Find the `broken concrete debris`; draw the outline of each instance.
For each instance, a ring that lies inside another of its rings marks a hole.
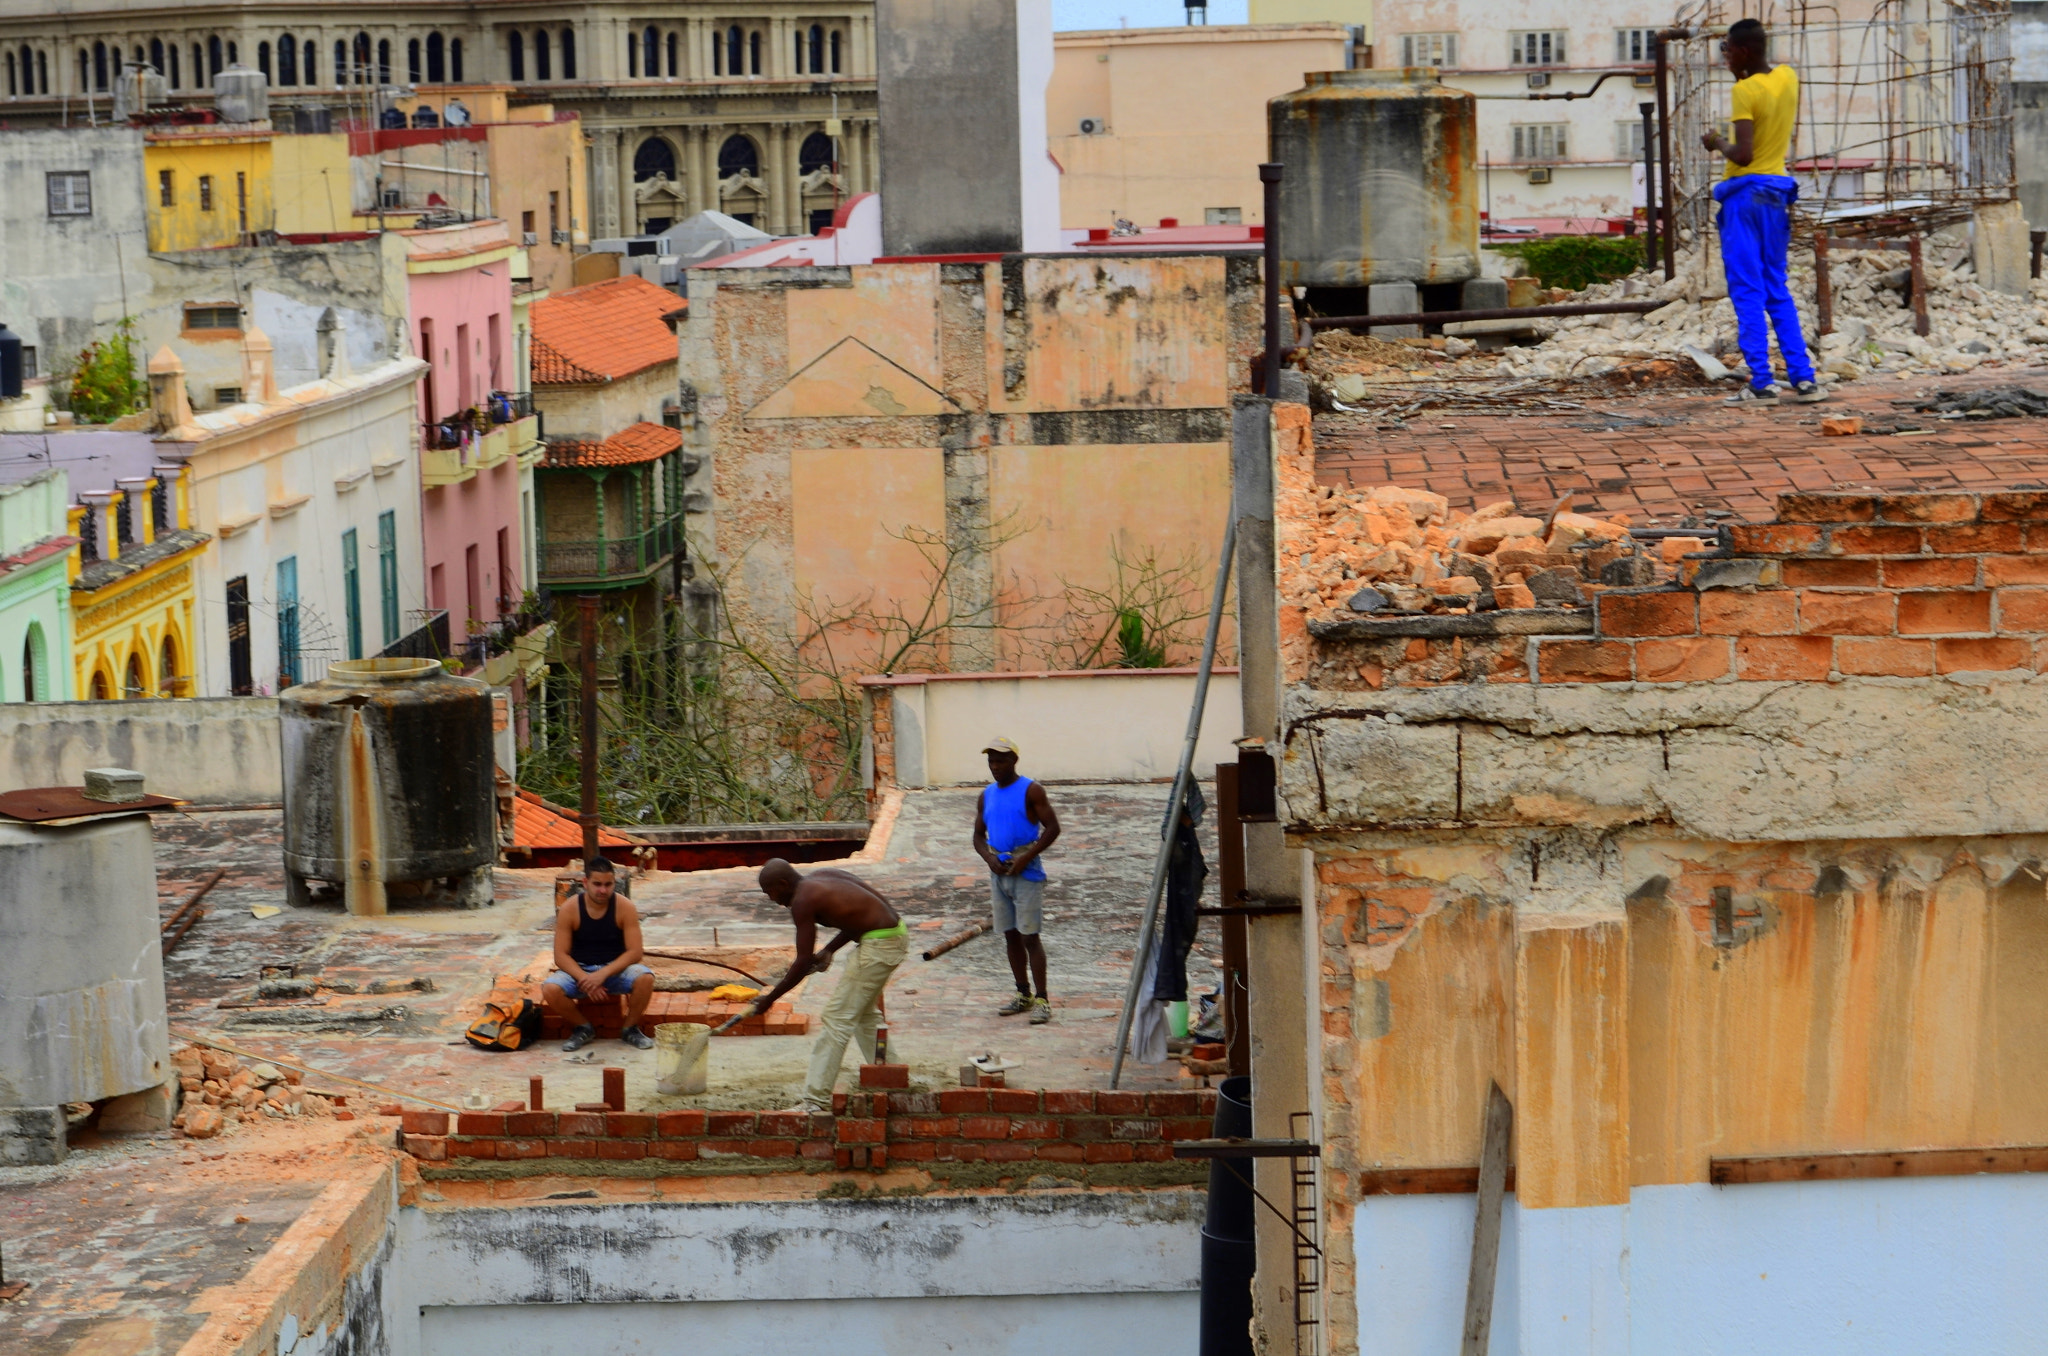
[[[338,1107],[346,1098],[304,1090],[302,1074],[267,1063],[246,1064],[236,1055],[207,1047],[189,1045],[171,1054],[181,1094],[181,1107],[169,1124],[189,1138],[212,1138],[259,1117],[311,1116],[352,1119],[352,1113]]]

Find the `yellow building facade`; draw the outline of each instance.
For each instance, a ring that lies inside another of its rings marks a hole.
[[[74,689],[81,698],[97,700],[192,696],[196,694],[194,651],[197,561],[210,537],[191,528],[185,473],[182,467],[157,467],[151,476],[120,480],[113,489],[82,492],[71,510],[71,532],[80,542],[71,549]]]
[[[151,129],[144,140],[144,159],[148,249],[156,252],[243,245],[251,235],[276,229],[272,177],[272,132],[268,127],[205,125]]]

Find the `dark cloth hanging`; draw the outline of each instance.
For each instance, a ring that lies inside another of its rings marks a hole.
[[[1199,924],[1198,909],[1208,871],[1196,830],[1207,808],[1199,782],[1190,780],[1169,858],[1152,997],[1154,1001],[1175,1002],[1188,1000],[1186,962],[1196,939]]]

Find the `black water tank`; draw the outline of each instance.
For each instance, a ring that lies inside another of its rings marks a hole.
[[[1212,1160],[1202,1250],[1200,1356],[1251,1356],[1251,1283],[1255,1265],[1254,1202],[1250,1187],[1252,1158]],[[1220,1087],[1212,1133],[1218,1138],[1248,1138],[1252,1136],[1251,1079],[1243,1075],[1226,1079]]]
[[[17,398],[23,393],[23,345],[19,337],[11,333],[4,324],[0,324],[0,398]]]

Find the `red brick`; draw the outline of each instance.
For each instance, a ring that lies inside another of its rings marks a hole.
[[[587,1139],[568,1139],[556,1138],[548,1141],[549,1157],[556,1157],[582,1159],[590,1159],[596,1157],[596,1141]]]
[[[1961,493],[1937,492],[1933,493],[1895,493],[1884,496],[1879,505],[1879,518],[1888,522],[1965,523],[1974,521],[1978,515],[1978,504],[1975,496]]]
[[[1071,1141],[1088,1141],[1109,1138],[1109,1119],[1098,1117],[1070,1117],[1064,1119],[1065,1138]]]
[[[960,1119],[960,1133],[963,1138],[981,1140],[1007,1138],[1010,1123],[1007,1118],[994,1116],[968,1116]]]
[[[1966,588],[1976,583],[1978,566],[1975,558],[1951,557],[1896,559],[1882,562],[1882,577],[1885,587],[1896,589]]]
[[[1809,634],[1836,635],[1871,635],[1892,634],[1895,622],[1895,595],[1884,592],[1860,593],[1837,593],[1801,590],[1798,594],[1801,632]]]
[[[451,1139],[447,1141],[449,1157],[457,1159],[479,1159],[494,1160],[497,1156],[498,1140],[494,1138],[481,1138],[477,1139]]]
[[[831,1161],[834,1157],[834,1145],[828,1140],[805,1140],[800,1147],[800,1155],[806,1159],[816,1161]]]
[[[707,1114],[706,1134],[722,1136],[737,1135],[749,1135],[756,1132],[758,1121],[757,1112],[728,1112],[712,1111]]]
[[[1145,1093],[1132,1091],[1099,1091],[1096,1096],[1097,1111],[1105,1115],[1132,1115],[1143,1114]]]
[[[834,1152],[835,1167],[843,1170],[866,1166],[867,1155],[865,1146],[838,1146]]]
[[[1715,590],[1699,596],[1699,631],[1705,635],[1761,635],[1790,634],[1796,630],[1796,611],[1793,595],[1788,592],[1762,592],[1751,594]]]
[[[506,1133],[507,1113],[489,1112],[465,1112],[458,1115],[456,1129],[459,1134],[469,1136],[501,1136]]]
[[[1132,1162],[1135,1158],[1134,1146],[1128,1142],[1108,1142],[1089,1143],[1085,1148],[1085,1162],[1093,1163]]]
[[[1941,591],[1908,593],[1899,596],[1897,629],[1900,634],[1929,635],[1982,632],[1990,631],[1991,592],[1985,591]]]
[[[2010,491],[1983,494],[1981,501],[1980,518],[1984,521],[2012,521],[2048,519],[2048,492],[2032,491]]]
[[[1199,1102],[1199,1110],[1202,1114],[1213,1117],[1219,1100],[1219,1093],[1217,1089],[1207,1088],[1195,1092]]]
[[[1697,595],[1688,591],[1641,593],[1602,593],[1597,599],[1599,635],[1621,637],[1691,635],[1697,632]]]
[[[2048,588],[2007,588],[1997,592],[1998,616],[1998,631],[2003,632],[2048,632]]]
[[[1803,559],[1785,562],[1781,569],[1781,581],[1788,587],[1824,587],[1875,588],[1881,585],[1880,561],[1864,559]]]
[[[699,1147],[696,1143],[671,1140],[661,1140],[648,1145],[649,1156],[672,1161],[693,1161],[699,1158]]]
[[[758,1133],[764,1136],[799,1138],[807,1137],[811,1130],[811,1117],[803,1112],[761,1113],[758,1123]]]
[[[489,1110],[508,1113],[525,1111],[529,1109],[525,1101],[521,1099],[509,1099],[492,1104]]]
[[[1164,1162],[1173,1160],[1173,1153],[1171,1144],[1157,1142],[1147,1142],[1134,1145],[1136,1160],[1140,1162]]]
[[[1085,1159],[1085,1151],[1082,1145],[1066,1143],[1049,1143],[1037,1145],[1035,1155],[1039,1160],[1072,1163],[1082,1163]]]
[[[960,1119],[956,1117],[891,1117],[888,1122],[890,1137],[901,1136],[905,1138],[920,1139],[954,1138],[960,1136]]]
[[[626,1161],[644,1159],[647,1155],[648,1145],[644,1141],[628,1139],[604,1139],[594,1141],[598,1158],[603,1160]]]
[[[499,1141],[498,1159],[503,1160],[544,1158],[548,1156],[547,1141],[536,1138],[507,1138]]]
[[[2025,639],[2001,638],[1945,638],[1934,641],[1937,671],[1942,673],[2028,669],[2032,667],[2033,646]]]
[[[990,1109],[996,1113],[1018,1114],[1037,1113],[1040,1109],[1040,1092],[1033,1090],[993,1089],[990,1095]]]
[[[2026,551],[2030,554],[2048,553],[2048,527],[2036,525],[2028,527],[2026,533]]]
[[[558,1115],[552,1111],[527,1111],[508,1113],[508,1133],[513,1136],[530,1137],[547,1137],[556,1134]]]
[[[663,1138],[681,1138],[701,1136],[705,1131],[707,1123],[706,1113],[701,1110],[677,1110],[659,1113],[656,1117],[657,1133]]]
[[[1028,1161],[1034,1157],[1034,1145],[1027,1143],[1001,1142],[987,1144],[986,1149],[986,1161],[995,1162],[1011,1162]]]
[[[847,1117],[838,1119],[835,1124],[835,1138],[840,1143],[880,1143],[886,1141],[886,1122],[880,1119]]]
[[[1633,650],[1629,644],[1613,641],[1539,641],[1537,666],[1539,681],[1556,683],[1629,681],[1633,676]]]
[[[859,1086],[865,1089],[908,1088],[910,1084],[910,1070],[907,1064],[861,1064],[859,1072]]]
[[[1988,557],[1982,563],[1982,582],[1988,586],[2048,584],[2048,557],[2030,556],[2012,557]]]
[[[1184,1116],[1197,1114],[1199,1110],[1199,1099],[1193,1091],[1155,1092],[1147,1094],[1147,1112],[1155,1116]]]
[[[1842,674],[1857,676],[1926,676],[1932,672],[1933,664],[1932,644],[1928,641],[1880,637],[1863,638],[1843,637],[1836,642],[1836,662]]]
[[[1742,637],[1735,641],[1738,678],[1751,681],[1825,681],[1829,675],[1833,644],[1827,637]]]
[[[2025,534],[2020,526],[2013,524],[1971,524],[1960,526],[1927,528],[1928,550],[1944,554],[2016,553],[2024,550]]]
[[[1141,1140],[1158,1139],[1161,1135],[1161,1123],[1155,1119],[1118,1119],[1110,1123],[1110,1138],[1120,1140]]]
[[[656,1118],[655,1114],[616,1111],[605,1114],[606,1134],[612,1138],[635,1139],[651,1138],[655,1134]]]
[[[892,1142],[889,1146],[890,1154],[899,1161],[907,1162],[912,1161],[923,1162],[936,1160],[937,1154],[937,1146],[931,1143],[915,1142]]]
[[[1923,549],[1923,534],[1920,528],[1890,526],[1874,527],[1836,528],[1831,537],[1831,550],[1838,555],[1866,556],[1873,555],[1919,555]]]
[[[766,1158],[796,1157],[798,1149],[798,1142],[791,1139],[759,1139],[747,1142],[746,1152],[752,1157]]]
[[[938,1091],[937,1096],[939,1109],[946,1113],[963,1113],[986,1112],[990,1109],[990,1091],[982,1089],[949,1089]]]
[[[874,1145],[869,1148],[869,1167],[878,1172],[884,1170],[888,1164],[890,1150],[887,1145]]]
[[[1878,499],[1866,494],[1813,493],[1788,493],[1777,496],[1777,518],[1783,522],[1814,523],[1833,523],[1871,521],[1878,516]]]
[[[986,1146],[979,1142],[959,1141],[942,1142],[936,1146],[938,1159],[945,1161],[974,1162],[982,1161],[985,1155]]]
[[[696,1142],[701,1157],[734,1157],[746,1155],[748,1141],[739,1139],[704,1139]]]
[[[1732,549],[1737,555],[1790,555],[1819,548],[1823,540],[1822,530],[1817,526],[1778,524],[1732,524],[1729,530]]]
[[[1008,1132],[1011,1139],[1061,1139],[1061,1126],[1056,1119],[1043,1117],[1013,1118]]]
[[[446,1112],[427,1110],[406,1110],[401,1113],[401,1128],[407,1135],[418,1134],[428,1136],[446,1136],[449,1132],[449,1116]]]
[[[1726,676],[1730,670],[1730,640],[1724,637],[1710,636],[1640,641],[1637,646],[1636,665],[1638,681],[1646,682],[1706,682]]]
[[[445,1161],[448,1156],[448,1144],[444,1136],[407,1132],[404,1142],[405,1150],[415,1158],[422,1161],[436,1162]]]
[[[831,1114],[836,1115],[845,1114],[847,1097],[845,1093],[835,1092],[832,1097]]]
[[[1046,1090],[1043,1095],[1043,1109],[1049,1114],[1092,1114],[1096,1109],[1096,1093],[1091,1090],[1074,1090],[1058,1091]]]
[[[556,1134],[564,1136],[578,1136],[601,1137],[606,1133],[606,1113],[586,1112],[558,1113]]]

